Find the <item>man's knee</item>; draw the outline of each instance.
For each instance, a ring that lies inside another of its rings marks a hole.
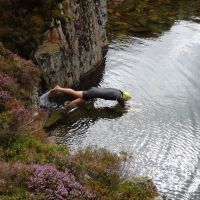
[[[78,97],[82,99],[83,97],[83,91],[77,91],[77,93]]]

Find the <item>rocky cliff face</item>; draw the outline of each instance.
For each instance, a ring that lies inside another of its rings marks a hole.
[[[59,13],[64,20],[52,20],[51,28],[45,34],[45,38],[42,45],[39,47],[34,56],[43,74],[43,77],[47,85],[52,87],[57,84],[64,86],[71,86],[79,82],[80,78],[81,77],[89,72],[93,69],[98,66],[102,59],[103,49],[107,44],[106,32],[107,12],[107,7],[106,0],[89,0],[85,1],[77,0],[66,0],[59,4]]]

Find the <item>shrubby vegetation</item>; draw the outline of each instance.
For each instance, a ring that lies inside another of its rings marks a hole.
[[[151,181],[139,179],[127,180],[121,175],[121,167],[126,158],[125,154],[118,156],[104,149],[97,149],[91,147],[73,154],[69,154],[65,146],[59,145],[54,142],[50,142],[43,130],[43,125],[47,117],[46,112],[38,108],[33,103],[32,96],[39,81],[39,73],[31,61],[27,61],[5,49],[0,43],[0,199],[5,200],[29,199],[39,200],[48,199],[46,200],[83,199],[114,199],[118,200],[133,199],[152,199],[157,196],[157,192]]]
[[[4,43],[5,46],[14,52],[19,54],[24,57],[30,57],[31,52],[35,50],[40,43],[44,36],[44,32],[49,29],[52,18],[60,20],[64,22],[64,17],[68,18],[67,14],[61,15],[61,11],[59,10],[58,3],[63,0],[29,0],[28,2],[25,0],[0,0],[0,14],[1,12],[0,21],[0,41]]]

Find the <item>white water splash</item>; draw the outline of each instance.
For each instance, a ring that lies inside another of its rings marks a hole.
[[[48,91],[48,92],[39,97],[39,105],[42,107],[50,109],[54,109],[58,107],[58,106],[55,102],[51,102],[48,97],[49,97],[50,91]]]

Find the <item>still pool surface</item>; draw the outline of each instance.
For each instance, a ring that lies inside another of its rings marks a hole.
[[[125,111],[120,112],[115,108],[105,108],[114,106],[115,102],[100,100],[93,101],[94,109],[90,105],[85,113],[80,114],[77,110],[73,111],[76,117],[74,120],[69,118],[65,119],[50,131],[59,134],[58,139],[69,146],[73,150],[91,145],[97,145],[97,147],[105,147],[114,152],[126,151],[133,156],[127,164],[130,175],[138,175],[151,177],[161,193],[165,194],[173,199],[192,199],[196,200],[200,199],[200,25],[198,22],[200,18],[194,16],[186,20],[183,19],[175,20],[171,27],[156,36],[140,36],[132,34],[120,34],[110,39],[109,48],[105,58],[105,67],[100,77],[99,87],[113,87],[130,91],[133,96],[128,113]]]

